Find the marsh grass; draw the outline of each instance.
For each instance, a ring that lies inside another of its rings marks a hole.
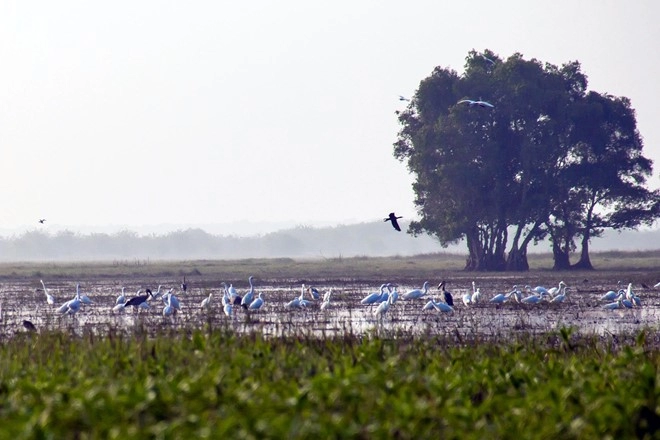
[[[619,337],[577,336],[568,328],[540,337],[502,335],[494,338],[462,336],[459,344],[454,333],[413,335],[396,331],[322,338],[307,333],[272,339],[257,333],[238,335],[225,326],[183,331],[135,332],[130,335],[109,329],[104,338],[87,331],[78,336],[62,331],[18,335],[0,344],[0,438],[478,438],[630,438],[648,433],[657,425],[659,352],[651,347],[658,335],[642,332]]]

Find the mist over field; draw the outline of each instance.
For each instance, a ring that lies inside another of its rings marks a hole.
[[[121,259],[230,259],[286,257],[299,258],[331,258],[361,256],[405,256],[441,252],[456,254],[466,254],[465,246],[462,242],[445,248],[441,247],[435,239],[429,236],[414,237],[406,233],[394,231],[388,223],[370,222],[356,224],[325,227],[300,226],[252,235],[222,234],[219,226],[204,228],[181,228],[172,232],[148,233],[125,230],[114,232],[73,232],[69,230],[49,231],[36,229],[0,237],[0,261],[75,261]],[[660,230],[639,231],[606,232],[604,237],[592,240],[590,248],[592,252],[615,250],[628,251],[660,249]],[[530,248],[531,253],[551,253],[550,243],[544,242]],[[403,231],[408,227],[408,222],[402,222]],[[209,229],[217,231],[210,234]]]

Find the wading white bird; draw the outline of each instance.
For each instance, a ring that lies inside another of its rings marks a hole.
[[[600,300],[607,301],[611,301],[616,299],[622,292],[622,290],[620,290],[617,292],[611,290],[601,296]]]
[[[80,300],[82,304],[93,304],[93,302],[88,296],[84,294],[80,294],[80,286],[81,285],[77,284],[76,289],[77,293],[76,294]]]
[[[373,313],[375,317],[376,316],[381,320],[390,308],[391,304],[391,297],[385,302],[381,302]]]
[[[203,309],[209,310],[211,305],[212,293],[213,292],[210,292],[208,297],[204,299],[201,303],[200,307]]]
[[[173,289],[171,287],[167,293],[163,295],[163,300],[170,304],[174,309],[179,310],[180,310],[180,303],[177,297],[172,293]]]
[[[262,292],[260,292],[257,298],[254,299],[250,304],[248,308],[248,309],[253,310],[258,310],[263,306],[264,302],[263,298],[262,297]]]
[[[620,296],[617,300],[617,301],[610,303],[604,305],[603,308],[609,310],[613,310],[618,309],[620,308],[622,304],[622,300]]]
[[[121,293],[116,299],[115,305],[123,304],[122,305],[126,302],[125,295],[125,287],[122,287],[121,292]]]
[[[172,305],[172,296],[168,296],[166,305],[163,309],[163,315],[166,316],[170,316],[174,314],[175,310],[175,309]]]
[[[247,309],[254,299],[254,291],[253,280],[253,276],[249,276],[248,282],[249,280],[250,289],[243,297],[241,301],[241,306],[242,306],[246,309]]]
[[[489,301],[491,303],[500,304],[504,302],[507,298],[505,294],[503,293],[499,293],[492,297]]]
[[[41,283],[46,297],[47,302],[49,305],[53,305],[55,303],[55,299],[48,291],[43,281],[44,280],[40,280]]]
[[[321,307],[320,305],[321,310],[326,310],[329,306],[330,308],[330,302],[332,294],[332,288],[331,288],[325,293]]]
[[[407,300],[410,299],[417,299],[422,297],[428,293],[429,283],[428,281],[425,281],[422,288],[420,289],[416,289],[410,290],[403,294],[402,298]]]
[[[367,305],[372,304],[379,302],[380,299],[385,291],[386,287],[387,287],[387,283],[381,285],[380,290],[377,292],[373,292],[368,295],[361,300],[361,304]]]
[[[547,293],[551,295],[552,296],[554,296],[561,293],[563,288],[565,285],[566,284],[562,281],[560,281],[558,285],[558,286],[547,289]]]
[[[566,296],[566,293],[569,288],[565,286],[562,289],[561,293],[553,297],[550,301],[550,303],[557,304],[557,303],[561,303],[565,300]]]

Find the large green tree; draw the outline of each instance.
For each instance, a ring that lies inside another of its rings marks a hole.
[[[657,217],[657,204],[649,203],[657,195],[644,189],[645,176],[650,172],[651,162],[641,156],[641,141],[627,100],[604,96],[606,111],[593,120],[598,95],[586,92],[587,80],[576,61],[559,67],[524,58],[518,53],[503,61],[488,50],[483,55],[473,51],[467,55],[464,75],[440,66],[423,80],[406,110],[398,113],[402,128],[394,147],[394,156],[405,162],[416,177],[414,188],[420,220],[411,224],[411,233],[431,233],[443,246],[465,238],[468,249],[467,270],[526,270],[528,245],[549,236],[553,243],[556,267],[562,267],[562,260],[575,246],[575,239],[582,236],[588,262],[588,241],[605,227],[631,227]],[[618,178],[616,186],[599,181],[602,174],[586,167],[594,159],[597,167],[616,170]]]

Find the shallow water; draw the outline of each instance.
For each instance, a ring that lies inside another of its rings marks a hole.
[[[657,328],[660,312],[657,290],[637,291],[643,302],[642,308],[606,310],[601,307],[608,302],[599,300],[605,291],[617,286],[584,285],[568,295],[566,302],[557,305],[546,302],[534,305],[510,302],[499,305],[491,304],[486,301],[497,292],[509,289],[500,280],[480,285],[484,302],[467,307],[460,300],[466,288],[454,288],[454,312],[423,311],[422,307],[432,297],[439,298],[437,289],[432,289],[427,296],[416,300],[398,300],[381,319],[373,315],[376,306],[360,305],[360,300],[379,286],[350,283],[334,286],[316,286],[322,293],[332,287],[333,295],[330,309],[320,311],[320,300],[305,309],[286,309],[286,303],[300,294],[300,286],[290,284],[257,286],[255,290],[263,293],[265,304],[261,310],[248,313],[240,307],[234,307],[235,315],[227,318],[222,311],[220,288],[208,287],[221,284],[214,281],[205,283],[206,287],[191,288],[188,293],[176,292],[183,308],[173,317],[163,317],[163,301],[151,300],[151,309],[138,312],[127,310],[123,313],[113,312],[115,300],[121,289],[120,285],[126,285],[127,297],[133,296],[138,288],[146,288],[138,279],[125,284],[123,280],[106,280],[84,283],[80,290],[93,300],[95,304],[83,306],[75,316],[58,314],[57,307],[75,295],[75,284],[67,282],[47,283],[47,287],[56,299],[56,305],[47,305],[44,292],[34,290],[41,285],[34,281],[5,282],[0,291],[0,334],[6,337],[24,331],[22,320],[30,320],[39,330],[58,329],[79,333],[90,331],[102,334],[108,330],[154,332],[165,329],[188,329],[212,326],[228,328],[240,333],[259,332],[271,336],[302,334],[321,336],[364,335],[380,332],[391,334],[448,334],[459,338],[500,337],[516,333],[541,334],[568,326],[574,327],[576,333],[601,335],[628,332],[647,327]],[[211,291],[213,295],[210,311],[202,310],[199,306]],[[404,292],[412,286],[399,286],[399,292]],[[164,291],[178,283],[163,284]],[[239,294],[245,293],[247,289],[241,288]]]

